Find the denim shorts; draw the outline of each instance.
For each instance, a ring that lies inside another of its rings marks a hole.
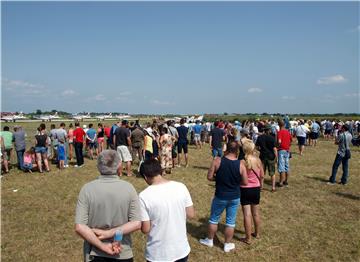
[[[25,170],[32,170],[33,166],[33,164],[31,163],[26,163],[28,164],[24,164],[23,167]]]
[[[35,153],[39,153],[43,154],[47,153],[47,147],[35,147]]]
[[[231,227],[235,227],[237,212],[237,210],[240,204],[240,198],[235,199],[231,200],[224,200],[220,199],[215,196],[212,202],[211,208],[211,212],[209,222],[211,224],[218,224],[219,221],[222,213],[223,213],[224,209],[226,209],[226,226]]]
[[[305,145],[306,141],[306,137],[302,137],[298,136],[297,138],[298,142],[298,145],[301,146]]]
[[[289,171],[289,152],[285,150],[280,150],[278,153],[278,172],[281,173],[285,172],[288,173]]]
[[[212,155],[214,158],[218,156],[218,157],[222,157],[223,156],[223,152],[222,148],[213,148],[212,151]]]

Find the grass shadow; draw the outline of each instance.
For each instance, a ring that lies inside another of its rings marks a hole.
[[[319,177],[305,176],[304,177],[315,180],[326,183],[327,182],[330,180]]]
[[[209,168],[210,167],[199,166],[191,166],[195,169],[197,169],[208,170]]]
[[[208,234],[208,219],[207,217],[203,217],[196,222],[201,224],[200,225],[194,224],[196,223],[187,222],[187,232],[194,238],[198,241],[203,238],[206,238]],[[214,246],[217,246],[223,248],[223,244],[219,239],[215,233],[214,242]],[[217,232],[224,232],[225,226],[225,225],[219,223]]]
[[[346,198],[353,200],[360,200],[360,196],[358,196],[348,193],[335,192],[336,195]]]

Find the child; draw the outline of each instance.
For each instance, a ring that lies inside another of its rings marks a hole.
[[[35,154],[35,148],[33,147],[32,146],[29,150],[24,153],[24,169],[25,173],[27,171],[31,173],[32,173],[32,169],[35,167],[37,167],[35,159],[36,159]]]

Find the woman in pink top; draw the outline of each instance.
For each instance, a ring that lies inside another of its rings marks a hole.
[[[74,129],[73,130],[73,125],[74,124],[70,123],[68,132],[68,136],[69,152],[69,159],[71,162],[73,154],[74,141],[74,137],[73,133]]]
[[[254,153],[255,148],[255,144],[250,140],[248,139],[243,142],[243,150],[245,155],[245,159],[241,161],[241,165],[245,165],[246,169],[247,169],[248,183],[247,185],[241,185],[241,202],[244,219],[244,224],[246,237],[242,241],[248,244],[252,243],[251,242],[251,236],[258,238],[260,234],[260,223],[261,223],[258,205],[260,200],[260,191],[262,187],[264,175],[263,167],[261,161]],[[253,220],[255,227],[255,233],[251,234],[252,224],[252,220]]]
[[[35,148],[33,147],[32,147],[27,151],[25,152],[23,157],[24,169],[25,173],[27,171],[31,173],[33,168],[37,167],[36,160],[35,152]]]

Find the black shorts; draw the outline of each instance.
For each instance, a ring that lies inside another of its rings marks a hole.
[[[319,135],[320,134],[316,132],[312,132],[311,131],[310,138],[314,140],[318,139]]]
[[[182,153],[182,150],[186,155],[188,152],[188,147],[187,142],[178,142],[178,154]]]
[[[258,205],[260,201],[260,187],[257,187],[253,188],[241,188],[240,193],[241,191],[241,198],[240,196],[241,205]]]
[[[333,132],[332,131],[331,129],[325,129],[325,135],[329,135]]]

